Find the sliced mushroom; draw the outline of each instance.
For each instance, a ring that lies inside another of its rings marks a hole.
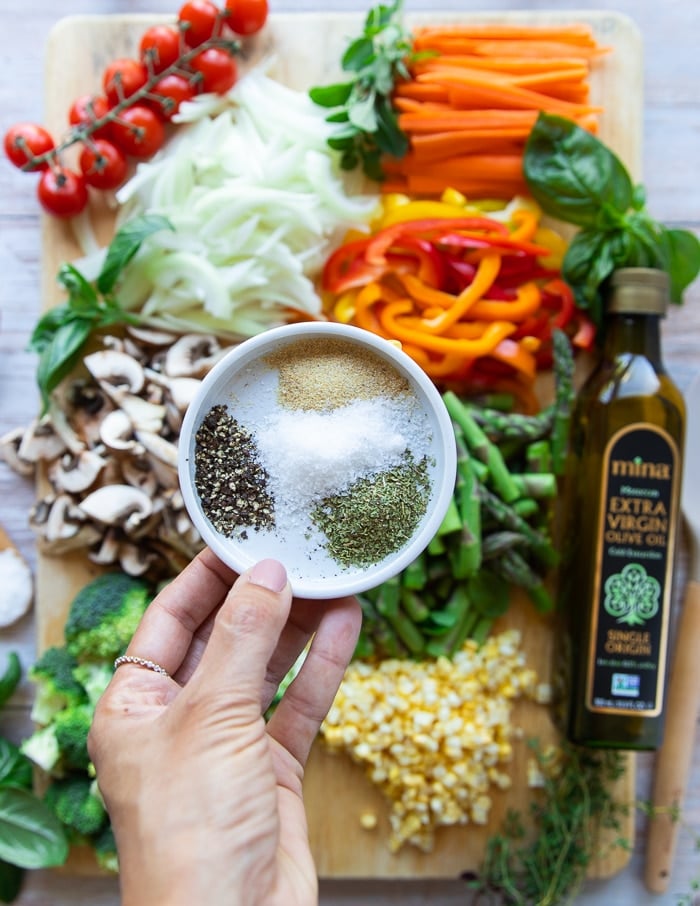
[[[136,455],[143,454],[144,448],[135,440],[133,425],[128,415],[122,409],[115,409],[104,418],[100,427],[100,437],[105,446],[114,451],[128,451]]]
[[[193,376],[203,376],[221,356],[224,352],[218,340],[214,335],[202,334],[187,334],[176,341],[168,350],[164,364],[164,371],[170,377]]]
[[[66,412],[68,419],[76,434],[84,440],[85,444],[89,447],[98,442],[100,429],[102,421],[113,409],[113,403],[109,399],[103,389],[89,378],[77,378],[67,384],[62,398],[58,402]]]
[[[183,376],[184,377],[170,377],[160,373],[151,369],[146,369],[146,375],[147,379],[164,387],[168,395],[180,412],[185,412],[201,385],[201,381],[199,378]]]
[[[119,401],[120,408],[129,418],[133,427],[142,430],[157,433],[162,429],[166,413],[165,405],[152,403],[138,396],[131,394],[124,394]]]
[[[151,497],[155,495],[159,484],[157,475],[155,471],[152,467],[150,457],[142,456],[127,457],[121,464],[121,470],[124,480],[129,484],[140,489],[146,493]]]
[[[119,547],[118,557],[121,568],[128,574],[134,576],[140,576],[146,573],[155,559],[155,555],[141,545],[124,542]]]
[[[143,430],[136,430],[136,437],[145,449],[160,461],[173,468],[177,468],[178,460],[178,451],[175,444],[167,440],[160,435],[155,433]]]
[[[81,547],[93,542],[101,536],[98,531],[89,531],[90,526],[85,526],[83,517],[77,508],[73,499],[67,494],[60,494],[54,497],[43,498],[30,512],[30,524],[40,535],[52,552],[68,550]]]
[[[116,530],[110,529],[102,537],[101,543],[97,549],[89,552],[88,557],[93,562],[102,565],[110,565],[115,563],[119,560],[120,540]]]
[[[136,394],[143,388],[145,378],[142,365],[133,357],[124,352],[112,349],[103,349],[85,356],[84,361],[86,367],[90,373],[99,383],[113,400],[118,403],[124,393]]]
[[[95,482],[107,463],[96,451],[84,450],[78,454],[66,453],[49,467],[48,476],[52,484],[57,490],[71,493],[75,493],[89,489]]]
[[[35,464],[19,456],[19,450],[25,431],[23,427],[18,427],[5,434],[0,440],[0,456],[16,473],[27,477],[33,475],[35,468]]]
[[[79,509],[88,517],[102,524],[111,526],[120,525],[127,532],[137,527],[152,513],[153,507],[151,499],[145,492],[140,489],[127,484],[105,486],[94,491],[80,502]]]
[[[140,343],[148,346],[161,347],[171,346],[177,339],[176,335],[168,332],[132,325],[127,326],[127,333]]]
[[[45,416],[41,419],[35,419],[24,432],[17,451],[17,456],[22,460],[34,463],[53,459],[63,453],[66,449],[66,445],[63,439],[56,433],[52,421]]]

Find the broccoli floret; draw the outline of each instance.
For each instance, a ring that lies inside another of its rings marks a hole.
[[[94,707],[106,689],[113,675],[114,669],[112,663],[87,662],[79,664],[73,671],[73,675],[75,679],[84,689],[87,694],[88,701]]]
[[[88,771],[90,761],[87,746],[87,738],[94,714],[94,707],[89,704],[81,704],[58,713],[50,726],[54,732],[60,755],[61,764],[65,768]]]
[[[81,589],[71,603],[64,631],[68,650],[80,661],[110,661],[124,652],[130,641],[152,596],[150,588],[144,581],[121,572],[110,572],[97,577]]]
[[[49,786],[44,797],[45,802],[63,825],[75,834],[85,837],[92,837],[98,834],[106,825],[108,818],[104,803],[96,787],[96,782],[85,776],[71,776],[53,781]]]
[[[118,873],[119,869],[117,849],[113,830],[111,824],[107,824],[91,842],[93,847],[98,865],[107,871],[114,873]]]
[[[68,707],[87,701],[87,695],[85,690],[72,674],[77,665],[75,657],[64,647],[51,647],[46,650],[29,670],[29,678],[37,686],[31,714],[32,719],[39,724],[48,725],[56,713]]]
[[[53,724],[48,726],[38,729],[20,744],[20,751],[35,764],[47,773],[54,773],[58,768],[61,755]]]

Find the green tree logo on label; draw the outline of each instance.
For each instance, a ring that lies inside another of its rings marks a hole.
[[[619,572],[609,576],[605,583],[605,594],[604,607],[608,614],[619,622],[632,626],[642,626],[659,612],[661,585],[657,579],[649,575],[641,564],[630,563]]]

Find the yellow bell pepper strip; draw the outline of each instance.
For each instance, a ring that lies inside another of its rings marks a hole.
[[[511,233],[511,238],[521,241],[529,241],[534,239],[539,225],[539,218],[535,211],[527,208],[519,208],[511,213],[511,221],[515,224],[515,228]]]

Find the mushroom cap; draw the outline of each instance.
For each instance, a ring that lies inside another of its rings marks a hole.
[[[91,450],[85,450],[76,455],[66,453],[49,467],[48,476],[53,486],[60,491],[64,491],[73,494],[87,489],[94,484],[106,464],[106,460],[96,452]]]
[[[121,392],[137,393],[143,388],[145,377],[142,365],[133,357],[125,352],[114,349],[103,349],[83,357],[84,364],[88,371],[100,384],[110,396],[118,398]]]
[[[128,484],[112,484],[96,489],[79,503],[78,508],[86,516],[104,525],[120,525],[126,528],[133,528],[150,515],[153,510],[153,504],[149,495],[140,489]]]

